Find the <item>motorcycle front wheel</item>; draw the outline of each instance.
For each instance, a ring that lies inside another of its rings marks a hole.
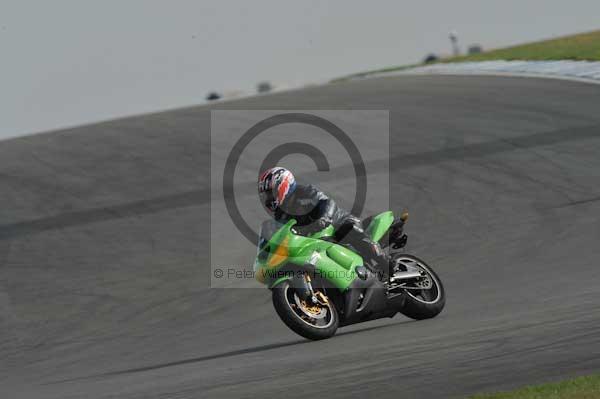
[[[281,319],[289,328],[302,337],[312,340],[319,340],[329,338],[334,335],[339,325],[339,317],[336,308],[330,300],[325,304],[313,304],[301,299],[295,290],[288,281],[285,281],[272,289],[272,299],[275,310]]]

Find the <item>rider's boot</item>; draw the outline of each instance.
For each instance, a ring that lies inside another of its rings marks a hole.
[[[393,270],[390,270],[390,260],[388,256],[383,250],[380,244],[372,240],[368,234],[363,230],[361,224],[350,224],[351,228],[342,235],[343,236],[337,239],[341,242],[348,242],[362,255],[366,266],[370,266],[371,270],[376,273],[382,282],[389,282],[390,275]]]
[[[392,263],[390,257],[384,252],[379,243],[373,241],[367,238],[368,246],[369,251],[364,251],[363,254],[365,254],[365,262],[369,262],[370,265],[372,265],[373,270],[377,272],[379,279],[383,282],[389,282],[390,276],[392,276],[394,272]]]
[[[399,272],[406,271],[405,266],[398,262],[394,262],[396,261],[387,254],[383,252],[379,253],[381,254],[371,256],[372,262],[376,270],[381,271],[382,281],[389,282],[389,280],[394,274]]]
[[[391,270],[389,257],[384,253],[380,254],[371,256],[370,262],[373,268],[377,272],[379,279],[383,282],[389,282],[389,279],[393,272],[393,270]]]

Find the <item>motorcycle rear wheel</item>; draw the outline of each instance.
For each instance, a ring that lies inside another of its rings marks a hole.
[[[400,254],[394,256],[394,261],[420,269],[424,273],[424,277],[430,280],[432,288],[419,290],[409,289],[404,289],[405,300],[400,312],[410,318],[417,320],[429,319],[437,316],[444,309],[446,298],[445,291],[441,280],[434,270],[422,260],[412,255]]]
[[[293,288],[288,281],[285,281],[272,289],[272,302],[277,313],[281,319],[292,331],[305,338],[312,340],[319,340],[329,338],[335,334],[339,325],[339,317],[336,309],[330,300],[327,305],[315,306],[317,305],[310,305],[300,299]]]

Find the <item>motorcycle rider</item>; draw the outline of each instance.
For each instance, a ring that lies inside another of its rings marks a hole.
[[[290,171],[282,167],[273,167],[260,174],[258,184],[258,190],[261,203],[272,216],[280,223],[285,223],[291,219],[295,219],[297,223],[295,227],[300,234],[307,234],[321,230],[332,224],[335,230],[334,238],[339,242],[351,244],[363,257],[365,264],[369,263],[373,271],[376,271],[382,280],[386,281],[393,272],[390,268],[389,258],[382,249],[379,243],[372,240],[364,230],[362,223],[359,219],[340,207],[328,196],[313,185],[303,185],[297,184],[293,175]]]

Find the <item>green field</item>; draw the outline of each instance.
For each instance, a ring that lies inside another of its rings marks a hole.
[[[556,383],[552,383],[527,387],[513,391],[493,394],[474,395],[470,399],[600,399],[600,375],[577,378]]]
[[[587,60],[600,61],[600,30],[591,32],[574,35],[548,40],[524,44],[490,51],[474,55],[449,58],[441,61],[444,62],[471,61],[500,60],[561,60],[565,59],[574,60]]]
[[[600,61],[600,30],[536,42],[504,48],[492,50],[474,55],[445,58],[437,62],[449,62],[480,61],[493,60],[581,60]],[[351,78],[361,77],[376,73],[381,73],[397,71],[422,65],[424,64],[416,64],[412,65],[394,66],[386,68],[359,73],[333,80],[335,81],[342,81]]]

